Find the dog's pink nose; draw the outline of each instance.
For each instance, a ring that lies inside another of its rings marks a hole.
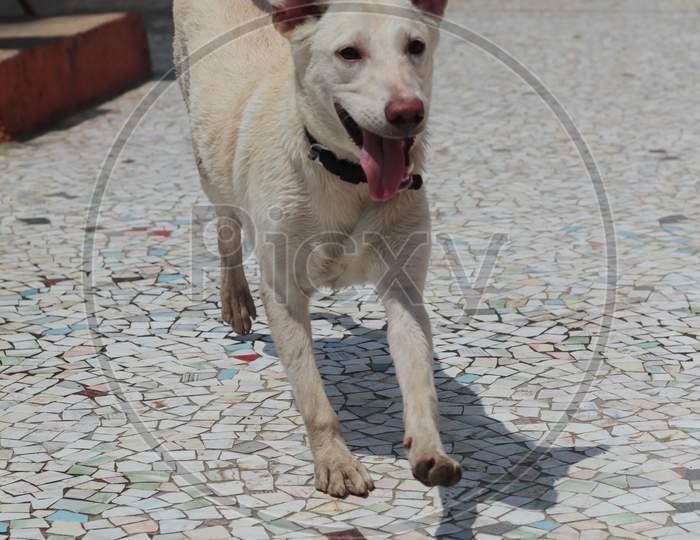
[[[423,101],[416,97],[400,97],[389,102],[385,109],[385,114],[388,121],[396,127],[404,129],[415,129],[423,121],[425,113]]]

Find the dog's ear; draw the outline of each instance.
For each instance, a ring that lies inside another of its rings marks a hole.
[[[298,26],[312,20],[320,18],[327,6],[322,2],[311,0],[276,0],[271,3],[273,9],[272,13],[272,17],[275,28],[282,34],[286,36]]]
[[[412,0],[413,5],[417,8],[431,14],[441,17],[443,16],[447,3],[447,0]]]

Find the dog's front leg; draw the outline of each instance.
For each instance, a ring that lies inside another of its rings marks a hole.
[[[316,488],[333,496],[342,497],[352,494],[364,496],[375,487],[367,469],[352,456],[343,439],[338,418],[325,393],[322,380],[315,362],[308,308],[308,297],[298,290],[291,290],[284,299],[263,283],[261,290],[275,345],[292,387],[296,402],[305,423],[314,460]]]
[[[452,486],[461,479],[461,467],[444,453],[438,429],[438,407],[432,367],[432,338],[429,319],[420,293],[412,283],[397,283],[381,293],[388,318],[388,340],[403,398],[405,433],[404,441],[414,476],[426,485]]]

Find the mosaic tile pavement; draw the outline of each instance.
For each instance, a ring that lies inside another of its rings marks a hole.
[[[700,177],[699,8],[689,3],[565,3],[553,10],[550,4],[455,3],[451,8],[451,18],[495,42],[534,72],[570,112],[597,159],[613,211],[615,237],[604,235],[599,200],[570,139],[537,94],[497,60],[477,48],[445,35],[437,68],[433,116],[433,161],[426,179],[434,218],[435,244],[426,296],[435,330],[435,367],[446,447],[464,464],[464,479],[453,489],[427,488],[412,479],[402,444],[401,403],[383,329],[383,311],[370,289],[359,289],[317,297],[312,314],[318,363],[350,447],[372,473],[377,489],[367,498],[336,500],[314,490],[304,429],[262,316],[244,341],[220,322],[212,231],[194,210],[202,207],[181,99],[174,84],[155,102],[123,148],[108,185],[95,195],[95,180],[112,143],[133,109],[156,85],[146,84],[26,143],[0,146],[0,537],[114,539],[406,538],[484,539],[507,538],[700,538],[700,320],[698,212]],[[613,241],[617,251],[616,297],[612,305],[605,255]],[[87,220],[99,198],[97,221]],[[256,284],[256,265],[250,260],[249,275]]]

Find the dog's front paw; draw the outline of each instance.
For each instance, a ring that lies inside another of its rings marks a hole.
[[[248,287],[230,287],[224,286],[221,291],[222,305],[222,316],[224,321],[232,326],[232,327],[238,334],[243,335],[249,334],[252,326],[252,320],[257,316],[254,302]]]
[[[315,488],[334,497],[343,498],[350,494],[365,497],[375,488],[371,476],[363,464],[356,460],[343,444],[343,449],[333,448],[317,451],[315,458]]]
[[[415,478],[427,486],[442,486],[447,487],[455,485],[461,479],[462,471],[459,464],[442,452],[437,451],[416,456],[412,462],[412,471]]]

